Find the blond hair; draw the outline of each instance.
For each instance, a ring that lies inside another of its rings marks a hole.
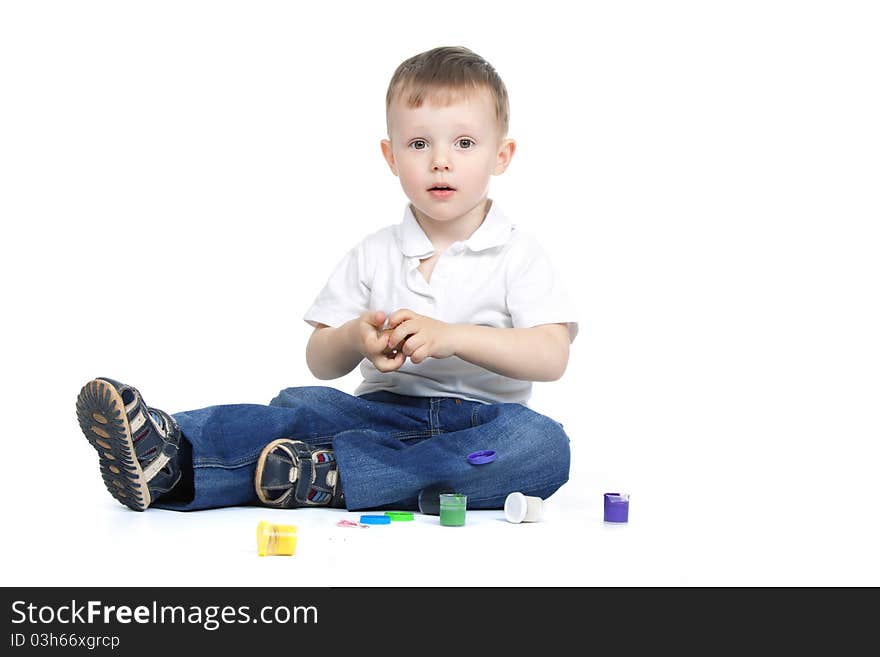
[[[410,108],[419,108],[427,98],[443,106],[448,105],[471,92],[486,87],[494,97],[496,116],[502,137],[506,136],[509,125],[509,100],[506,87],[495,69],[483,58],[465,47],[453,46],[436,48],[411,57],[400,64],[391,78],[386,95],[386,124],[390,137],[390,108],[393,101],[400,96]]]

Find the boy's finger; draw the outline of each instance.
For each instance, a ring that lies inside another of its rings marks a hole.
[[[415,364],[419,364],[425,360],[428,356],[428,351],[427,346],[423,345],[415,350],[410,357],[411,361]]]
[[[410,356],[416,352],[416,350],[425,344],[425,340],[423,338],[407,336],[407,338],[400,344],[399,349],[406,355]]]
[[[386,316],[383,311],[376,311],[376,312],[369,314],[367,320],[371,325],[378,329],[378,328],[382,327],[385,322]]]
[[[406,320],[396,327],[391,333],[389,337],[389,345],[393,347],[400,347],[409,337],[415,333],[416,329],[411,322],[411,320]]]
[[[379,371],[385,373],[399,369],[405,360],[405,356],[401,352],[392,358],[381,356],[374,361],[374,364]]]
[[[388,319],[389,327],[394,328],[398,326],[402,322],[413,317],[416,313],[408,309],[399,309],[391,314]]]
[[[386,333],[379,331],[374,332],[368,331],[365,337],[365,342],[368,349],[374,353],[381,353],[388,345],[388,336]]]

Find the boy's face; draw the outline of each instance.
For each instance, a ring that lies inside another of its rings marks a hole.
[[[501,138],[491,91],[481,88],[445,106],[437,105],[429,98],[418,108],[409,108],[401,98],[395,99],[389,108],[390,140],[382,140],[382,152],[393,173],[398,176],[405,193],[415,208],[432,219],[439,221],[450,221],[461,218],[479,206],[487,198],[490,176],[504,173],[515,150],[515,141]],[[432,191],[433,187],[441,184],[451,186],[454,191]]]

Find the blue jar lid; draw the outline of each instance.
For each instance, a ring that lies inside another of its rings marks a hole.
[[[361,515],[359,520],[361,524],[379,525],[391,523],[391,517],[384,515]]]
[[[468,462],[475,465],[485,464],[496,460],[496,452],[493,450],[484,450],[470,453],[467,458]]]

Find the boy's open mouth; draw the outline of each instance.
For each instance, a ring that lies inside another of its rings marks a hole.
[[[447,186],[434,186],[430,188],[429,187],[428,191],[432,198],[439,200],[445,200],[450,198],[455,191],[455,189],[451,187]]]

